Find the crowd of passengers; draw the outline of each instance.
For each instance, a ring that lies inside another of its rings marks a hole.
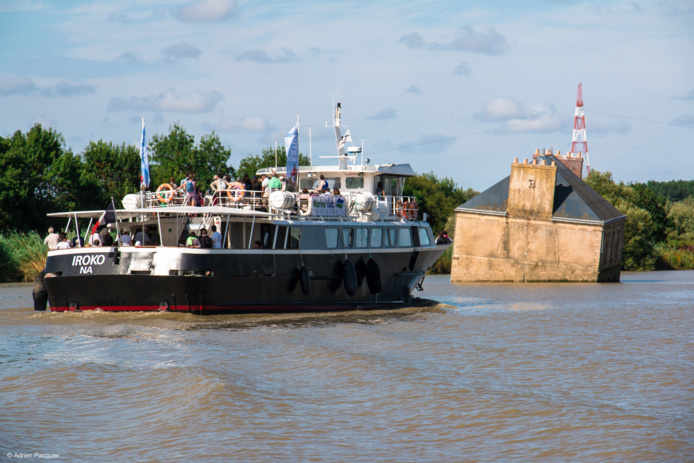
[[[194,172],[190,172],[178,183],[172,176],[169,183],[176,194],[183,197],[183,205],[200,206],[205,205],[205,196],[213,197],[211,205],[217,205],[230,192],[234,192],[233,196],[229,195],[235,199],[253,197],[268,198],[273,191],[278,190],[286,191],[292,190],[292,186],[288,184],[286,177],[279,175],[273,170],[269,175],[262,174],[260,178],[256,176],[250,177],[246,174],[242,177],[238,177],[234,182],[229,174],[215,174],[209,188],[203,193],[199,186]],[[335,188],[331,191],[328,182],[321,174],[316,188],[311,190],[304,188],[300,193],[302,199],[306,199],[313,194],[324,194],[331,193],[337,196],[341,195],[339,188]],[[383,185],[380,181],[375,193],[379,196],[385,196]]]

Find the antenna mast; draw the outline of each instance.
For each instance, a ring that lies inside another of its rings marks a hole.
[[[586,160],[586,175],[590,174],[590,165],[588,155],[585,120],[582,91],[582,83],[578,83],[578,87],[573,130],[571,153],[572,156],[585,154]]]

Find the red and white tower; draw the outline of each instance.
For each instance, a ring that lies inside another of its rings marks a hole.
[[[577,155],[582,156],[585,152],[586,164],[586,173],[589,174],[590,170],[587,145],[585,122],[582,93],[582,83],[578,83],[578,88],[573,131],[571,152],[573,156]]]

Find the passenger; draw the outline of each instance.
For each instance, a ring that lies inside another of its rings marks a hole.
[[[244,183],[244,188],[247,192],[253,189],[253,185],[250,178],[249,178],[248,174],[244,174],[242,181],[243,185]]]
[[[262,174],[261,179],[261,191],[264,193],[267,187],[269,180],[270,180],[268,176],[264,174]]]
[[[213,240],[208,236],[207,231],[204,227],[200,231],[201,235],[199,239],[201,248],[208,248],[208,249],[213,247]]]
[[[157,233],[155,229],[151,228],[147,228],[146,233],[146,239],[149,244],[150,245],[155,246],[159,246],[160,244],[159,234]]]
[[[269,196],[273,191],[282,189],[282,185],[281,180],[276,176],[278,175],[274,172],[273,172],[269,181],[267,185],[266,190],[268,194],[264,196]]]
[[[103,246],[112,246],[114,243],[113,237],[111,236],[110,232],[107,227],[105,227],[101,229],[100,234],[100,240]]]
[[[198,196],[197,185],[195,181],[195,174],[190,173],[187,178],[184,188],[186,193],[184,204],[191,206],[196,206],[198,201]]]
[[[72,247],[84,247],[84,239],[80,236],[75,236],[72,241]]]
[[[95,239],[93,242],[93,246],[96,247],[102,246],[101,245],[101,243],[99,239]],[[138,245],[137,243],[136,245]]]
[[[208,190],[208,193],[214,197],[218,196],[215,194],[218,192],[219,188],[219,182],[220,178],[219,175],[215,174]]]
[[[257,239],[254,243],[253,249],[263,249],[262,243],[258,240]]]
[[[189,248],[200,248],[201,244],[194,231],[190,231],[190,235],[186,241],[186,247]]]
[[[55,233],[55,231],[53,227],[49,227],[48,232],[49,233],[47,237],[46,237],[44,241],[44,245],[48,246],[49,251],[50,250],[55,250],[57,246],[60,241],[59,233]]]
[[[376,195],[380,197],[384,198],[386,194],[385,191],[383,183],[379,181],[376,190]]]
[[[320,178],[321,182],[320,183],[320,189],[324,190],[329,191],[329,185],[327,180],[325,180],[324,175],[321,174],[319,178]]]
[[[132,238],[128,229],[121,234],[120,241],[121,246],[131,246],[132,244]]]
[[[341,194],[340,190],[338,189],[340,188],[335,187],[333,191],[333,195],[338,196],[342,195]]]
[[[99,234],[97,233],[92,233],[89,238],[89,240],[88,245],[93,247],[94,246],[100,246],[100,244],[95,244],[95,241],[99,241],[100,243]]]
[[[443,230],[438,233],[438,238],[437,236],[436,243],[437,245],[442,244],[447,244],[452,242],[452,241],[445,230]]]
[[[323,174],[321,174],[319,178],[321,178],[320,179],[316,188],[316,191],[320,193],[325,191],[329,191],[329,185]]]
[[[57,244],[55,249],[68,249],[72,247],[66,236],[65,232],[60,232],[59,235],[59,243]]]
[[[217,230],[217,229],[216,225],[212,225],[211,230],[212,248],[216,249],[220,249],[222,246],[222,236]]]
[[[144,243],[149,245],[149,243],[145,241],[145,235],[142,229],[141,228],[136,231],[136,232],[133,239],[137,242],[142,243],[140,244],[136,246],[141,246],[143,242]]]

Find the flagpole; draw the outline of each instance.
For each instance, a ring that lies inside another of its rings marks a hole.
[[[82,247],[80,244],[80,238],[78,221],[76,213],[74,214],[76,230],[77,240],[77,247]]]
[[[113,197],[111,197],[111,201],[114,211],[114,216],[116,220],[116,228],[117,236],[116,238],[117,242],[116,246],[117,246],[120,238],[120,235],[118,223],[116,212],[116,210],[114,202]]]

